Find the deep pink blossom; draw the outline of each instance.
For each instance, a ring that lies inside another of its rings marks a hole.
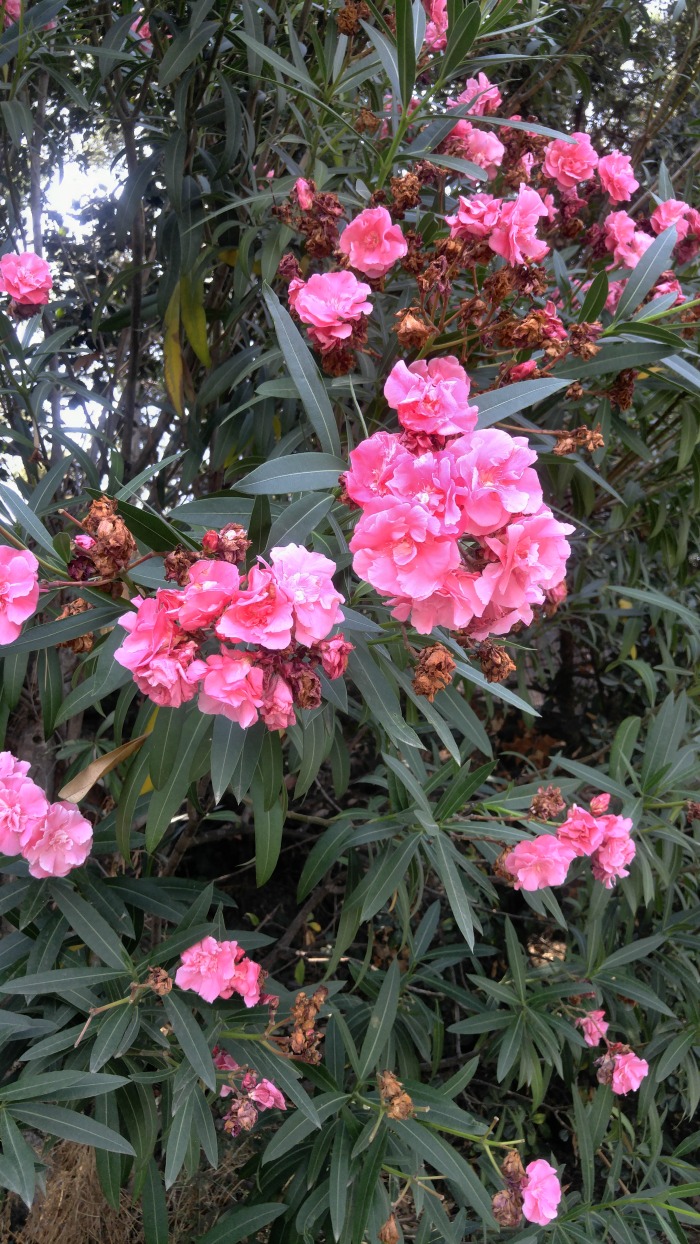
[[[232,641],[259,644],[268,649],[277,650],[286,648],[290,644],[294,618],[291,598],[280,585],[274,572],[268,568],[255,565],[249,570],[246,588],[239,591],[237,596],[224,612],[215,627],[218,637]]]
[[[615,249],[614,256],[616,262],[630,269],[634,269],[647,250],[652,244],[653,238],[638,229],[634,234],[630,242],[621,244]]]
[[[538,1159],[528,1164],[525,1170],[526,1178],[521,1187],[523,1202],[523,1215],[528,1221],[544,1226],[556,1218],[562,1194],[561,1187],[555,1168],[544,1159]]]
[[[230,997],[234,991],[232,982],[237,968],[237,963],[243,956],[243,952],[236,941],[232,940],[219,942],[214,937],[208,936],[181,953],[181,965],[175,974],[175,985],[184,990],[191,990],[211,1004],[219,997],[226,999]]]
[[[427,516],[427,528],[431,534],[458,536],[460,529],[460,510],[454,476],[454,458],[449,451],[429,452],[410,457],[398,464],[392,478],[389,491],[399,500],[408,502],[423,509]]]
[[[553,885],[560,885],[565,882],[569,867],[574,857],[574,851],[551,834],[542,834],[534,838],[520,841],[505,858],[505,867],[516,879],[514,888],[532,891]]]
[[[677,240],[682,241],[688,233],[689,225],[686,216],[690,209],[686,202],[673,199],[669,199],[658,205],[651,214],[650,221],[652,229],[658,234],[675,224],[677,232]]]
[[[299,207],[304,211],[308,211],[313,205],[314,194],[308,181],[303,178],[298,178],[294,184],[293,191],[297,199]]]
[[[438,626],[452,630],[463,629],[483,613],[484,605],[477,592],[479,573],[467,571],[460,566],[447,572],[438,588],[426,597],[418,600],[408,597],[396,597],[389,602],[393,606],[391,615],[403,622],[409,620],[418,634],[429,634]]]
[[[340,606],[346,598],[334,588],[332,577],[336,570],[336,565],[331,559],[296,544],[274,547],[269,554],[274,570],[275,582],[291,603],[293,613],[294,637],[298,643],[308,646],[326,637],[338,618]]]
[[[372,278],[378,278],[386,274],[400,258],[406,255],[408,247],[400,226],[393,223],[387,208],[380,206],[373,208],[368,208],[359,213],[342,232],[338,246],[341,252],[347,256],[352,267]]]
[[[261,985],[264,979],[262,968],[258,964],[244,956],[237,961],[230,983],[231,990],[241,996],[246,1006],[250,1008],[258,1004],[261,998]]]
[[[468,78],[464,89],[456,98],[456,103],[462,105],[470,105],[471,114],[477,116],[489,115],[496,113],[502,102],[502,97],[498,86],[494,85],[483,72],[479,72],[476,78]]]
[[[18,304],[24,306],[40,306],[48,303],[53,281],[48,263],[33,252],[25,252],[18,255],[12,253],[4,255],[0,258],[0,291],[6,293]]]
[[[157,592],[155,598],[144,599],[137,597],[131,601],[138,606],[137,611],[122,615],[117,621],[129,633],[115,653],[114,658],[118,663],[130,670],[139,689],[160,706],[177,708],[194,697],[196,689],[188,676],[188,671],[198,652],[197,643],[187,638],[170,615],[171,608],[180,602],[181,594],[167,590]]]
[[[642,1081],[647,1075],[649,1071],[649,1066],[647,1061],[638,1057],[632,1052],[627,1053],[619,1053],[614,1056],[614,1063],[612,1075],[612,1091],[619,1095],[625,1095],[631,1091],[636,1091],[640,1086]]]
[[[472,162],[485,171],[490,181],[494,179],[503,161],[505,149],[502,143],[492,131],[479,129],[464,119],[460,119],[441,146],[447,153]]]
[[[262,703],[260,707],[260,715],[269,730],[283,730],[296,723],[292,689],[286,679],[279,672],[273,672],[269,682],[264,685]]]
[[[449,450],[455,459],[455,476],[461,513],[460,533],[478,536],[492,533],[509,523],[515,514],[535,513],[542,506],[542,491],[538,475],[531,465],[538,459],[525,437],[515,437],[494,427],[475,432],[452,443]]]
[[[573,804],[569,810],[566,819],[557,829],[557,837],[571,847],[576,856],[590,856],[602,843],[605,836],[605,827],[602,822],[589,812]]]
[[[424,599],[439,589],[447,573],[460,564],[460,553],[455,540],[437,538],[430,531],[430,513],[423,507],[385,497],[370,503],[361,517],[350,542],[350,548],[354,555],[353,565],[357,574],[370,583],[383,595],[406,596],[416,599]]]
[[[537,369],[537,360],[531,359],[522,363],[514,365],[510,370],[508,374],[508,378],[510,382],[517,382],[524,381],[532,376]]]
[[[486,193],[480,192],[469,197],[459,196],[456,215],[444,217],[450,229],[450,238],[484,238],[489,236],[498,222],[503,200]]]
[[[613,888],[616,879],[630,875],[627,866],[635,858],[636,846],[630,835],[632,827],[632,820],[618,816],[609,815],[599,818],[599,823],[603,826],[604,836],[601,845],[594,853],[591,860],[593,876],[609,889]]]
[[[546,147],[543,169],[546,176],[554,178],[561,189],[569,189],[592,177],[598,164],[598,157],[587,134],[575,131],[571,136],[576,142],[570,143],[560,139],[555,140]]]
[[[35,613],[39,597],[38,570],[39,564],[34,554],[27,550],[18,550],[6,545],[0,545],[0,645],[6,645],[17,639],[21,631],[22,623]]]
[[[360,321],[362,316],[372,312],[372,304],[367,300],[371,290],[367,283],[360,282],[350,271],[313,274],[306,282],[294,280],[289,285],[289,301],[298,318],[306,325],[310,336],[322,351],[330,350],[340,341],[346,340],[352,335],[353,327]]]
[[[662,274],[662,279],[665,275],[668,279],[658,281],[654,288],[653,293],[654,297],[659,297],[673,292],[676,296],[674,306],[682,304],[686,299],[685,295],[679,281],[671,273]]]
[[[83,551],[87,551],[90,549],[96,544],[96,540],[91,536],[87,534],[79,534],[73,538],[75,545]]]
[[[537,192],[521,183],[517,198],[503,203],[498,223],[493,230],[489,239],[490,248],[512,265],[524,264],[528,259],[539,261],[549,250],[547,244],[536,236],[537,221],[549,213]]]
[[[74,868],[83,864],[89,855],[93,837],[92,825],[84,818],[75,804],[63,800],[49,805],[46,814],[34,824],[28,824],[22,836],[21,852],[27,860],[30,875],[36,878],[64,877]]]
[[[203,661],[194,661],[188,673],[193,684],[193,693],[200,682],[201,688],[198,700],[198,707],[204,714],[221,715],[245,728],[257,722],[258,712],[263,703],[264,670],[255,661],[252,654],[237,650],[228,650],[218,654],[211,654]]]
[[[151,56],[153,52],[152,34],[150,28],[149,22],[142,17],[137,17],[132,23],[130,27],[130,32],[139,42],[141,51],[147,56]]]
[[[605,1010],[593,1010],[584,1016],[576,1019],[575,1022],[582,1030],[585,1042],[588,1046],[593,1047],[597,1046],[605,1036],[610,1024],[604,1018],[605,1014]]]
[[[256,1103],[260,1110],[276,1108],[282,1110],[286,1110],[286,1102],[282,1093],[269,1079],[263,1078],[249,1093],[250,1098]]]
[[[494,536],[485,537],[484,543],[497,560],[485,565],[479,590],[485,602],[506,611],[510,618],[510,627],[518,620],[528,623],[532,620],[532,604],[542,604],[544,589],[555,586],[564,578],[566,562],[570,553],[570,547],[565,537],[573,531],[573,526],[558,521],[546,506],[542,506],[537,512],[520,517]],[[492,633],[506,633],[500,626]]]
[[[449,436],[471,431],[475,426],[478,413],[477,408],[469,405],[470,380],[457,358],[450,355],[429,360],[418,360],[408,365],[402,360],[394,365],[385,383],[384,394],[390,407],[396,410],[401,424],[408,430],[436,435]]]
[[[603,188],[613,203],[628,201],[639,187],[639,182],[635,178],[630,157],[616,150],[610,154],[599,159],[598,166],[598,172]]]
[[[447,9],[447,0],[422,0],[428,19],[425,34],[425,43],[430,50],[437,51],[442,50],[446,47],[447,41],[448,18]]]
[[[314,645],[314,652],[320,656],[323,671],[330,680],[334,680],[342,676],[347,668],[349,655],[354,646],[346,640],[341,633],[331,638],[325,638]]]
[[[364,505],[378,497],[385,496],[389,490],[389,485],[398,462],[410,458],[409,453],[402,445],[398,436],[384,431],[374,434],[360,443],[350,454],[351,468],[343,477],[348,495],[360,505]]]
[[[194,563],[189,570],[189,583],[184,589],[182,595],[182,604],[176,616],[185,631],[194,631],[205,629],[215,622],[238,594],[240,577],[236,566],[226,562],[210,559],[204,559]]]
[[[39,825],[47,816],[49,805],[44,793],[28,776],[29,762],[17,760],[10,751],[1,751],[0,756],[0,853],[10,857],[21,853],[23,841],[29,841],[38,830]]]
[[[4,25],[7,27],[19,21],[22,11],[23,0],[4,0],[3,6],[4,20]]]

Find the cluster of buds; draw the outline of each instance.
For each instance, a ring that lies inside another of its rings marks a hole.
[[[298,994],[291,1009],[291,1032],[287,1035],[273,1038],[281,1052],[290,1057],[312,1065],[317,1065],[321,1060],[321,1044],[324,1034],[317,1026],[320,1012],[329,996],[326,986],[320,986],[310,998],[303,990]]]
[[[76,581],[88,580],[96,575],[106,579],[114,578],[126,569],[137,551],[136,542],[118,512],[118,503],[109,497],[103,496],[92,502],[89,512],[81,525],[84,531],[74,538],[75,555],[68,564],[68,574]]]
[[[220,1098],[230,1098],[223,1120],[223,1129],[233,1137],[251,1131],[257,1121],[259,1113],[271,1109],[287,1110],[284,1096],[274,1083],[268,1079],[259,1077],[255,1070],[238,1064],[230,1055],[216,1046],[213,1051],[214,1066],[218,1072],[224,1073],[225,1080],[220,1089]]]
[[[377,1081],[381,1102],[389,1118],[403,1120],[413,1117],[415,1112],[413,1101],[403,1088],[402,1082],[390,1071],[385,1071],[379,1075]]]

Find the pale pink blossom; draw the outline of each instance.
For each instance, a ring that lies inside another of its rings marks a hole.
[[[263,690],[264,670],[255,664],[254,657],[250,653],[237,650],[228,650],[218,654],[211,654],[203,661],[195,661],[190,668],[189,675],[193,683],[193,693],[201,682],[198,707],[202,713],[223,716],[245,728],[255,723],[264,698]]]
[[[618,816],[609,815],[599,818],[604,830],[604,837],[601,845],[594,853],[591,860],[593,876],[609,889],[613,888],[616,879],[629,876],[628,864],[634,859],[636,852],[635,844],[630,835],[632,824],[631,819]]]
[[[497,85],[491,83],[485,73],[479,72],[476,78],[468,78],[465,85],[465,89],[456,97],[456,103],[462,105],[470,105],[470,112],[476,116],[490,115],[496,113],[502,102],[502,95]]]
[[[450,229],[450,238],[484,238],[489,236],[498,222],[503,200],[486,193],[480,192],[469,197],[459,196],[456,215],[444,217]]]
[[[275,581],[290,601],[293,613],[294,637],[298,643],[308,646],[326,637],[338,618],[340,606],[346,598],[334,588],[332,577],[336,570],[336,565],[332,560],[319,553],[310,551],[296,544],[274,547],[270,553],[270,560],[274,568]]]
[[[18,550],[6,545],[0,545],[0,645],[10,644],[20,636],[22,624],[35,612],[39,597],[38,570],[39,564],[34,554],[27,550]]]
[[[428,19],[425,35],[425,43],[430,50],[437,51],[443,50],[446,46],[447,42],[448,16],[447,11],[447,0],[422,0]]]
[[[615,313],[626,284],[626,280],[621,281],[613,281],[609,283],[608,293],[605,304],[605,309],[612,314]]]
[[[250,1098],[256,1103],[260,1110],[276,1108],[282,1110],[286,1110],[286,1102],[284,1097],[280,1090],[270,1080],[263,1078],[249,1093]]]
[[[350,271],[313,274],[306,282],[294,280],[289,285],[289,301],[298,318],[306,325],[309,335],[322,351],[329,351],[340,341],[347,340],[352,334],[353,328],[364,315],[371,313],[373,305],[368,300],[371,290],[367,284],[359,281]]]
[[[48,303],[53,281],[48,263],[33,252],[25,252],[18,255],[12,253],[4,255],[0,258],[0,291],[6,293],[19,305],[39,307]]]
[[[210,935],[183,952],[181,956],[181,965],[175,974],[175,983],[178,988],[195,992],[207,1002],[212,1003],[219,997],[226,999],[230,997],[234,991],[232,982],[238,963],[244,953],[235,940],[229,940],[220,942]]]
[[[598,173],[602,186],[613,203],[628,201],[639,187],[639,182],[635,178],[630,157],[616,150],[610,154],[599,159],[598,166]]]
[[[589,805],[592,815],[596,817],[601,817],[607,813],[611,797],[609,793],[605,792],[596,796],[591,800]]]
[[[541,1226],[545,1226],[557,1217],[557,1211],[562,1195],[561,1187],[555,1168],[544,1159],[538,1159],[528,1164],[525,1170],[526,1178],[521,1187],[523,1202],[523,1214],[526,1219]]]
[[[569,810],[566,819],[557,829],[557,837],[571,847],[576,856],[590,856],[602,843],[605,836],[605,827],[602,822],[589,812],[573,804]]]
[[[570,547],[565,537],[575,529],[557,520],[546,506],[542,506],[537,512],[516,518],[503,530],[492,536],[485,537],[484,543],[497,560],[485,565],[479,590],[486,602],[512,613],[511,626],[517,619],[528,623],[532,619],[531,605],[542,603],[544,589],[555,586],[563,580]],[[505,633],[500,629],[492,633]]]
[[[17,760],[10,751],[1,751],[0,756],[0,853],[10,857],[20,854],[23,841],[29,841],[47,815],[49,805],[44,793],[28,776],[29,762]]]
[[[349,454],[351,466],[350,470],[342,477],[349,496],[360,505],[364,505],[378,497],[385,496],[389,490],[389,485],[398,462],[410,457],[409,453],[402,445],[398,436],[391,433],[379,431],[363,441]]]
[[[446,153],[472,162],[485,171],[490,181],[494,179],[503,161],[505,149],[502,143],[492,131],[478,129],[465,119],[460,119],[439,148]]]
[[[269,730],[283,730],[296,723],[292,690],[286,679],[277,672],[273,672],[269,681],[264,687],[262,703],[260,707],[260,716]]]
[[[447,573],[460,565],[460,553],[455,540],[438,538],[430,533],[430,515],[426,509],[387,496],[370,503],[359,520],[349,545],[354,555],[353,566],[359,577],[371,583],[381,594],[423,599],[439,589]]]
[[[619,1053],[614,1056],[614,1065],[612,1075],[612,1091],[619,1095],[625,1095],[631,1091],[636,1091],[649,1071],[649,1066],[647,1061],[630,1052],[631,1053]]]
[[[429,634],[438,626],[451,630],[463,629],[483,612],[484,606],[477,593],[476,586],[479,579],[478,573],[467,571],[460,566],[446,573],[441,583],[428,597],[418,600],[407,597],[395,597],[389,603],[393,606],[391,615],[401,621],[409,621],[418,634]]]
[[[130,670],[139,689],[160,706],[177,708],[194,697],[196,690],[188,675],[188,671],[198,652],[196,643],[186,637],[169,614],[174,601],[179,605],[181,593],[159,590],[154,598],[133,598],[132,603],[137,604],[137,611],[122,615],[117,621],[129,633],[115,653],[113,658],[124,667]]]
[[[30,875],[35,878],[64,877],[74,868],[83,864],[89,855],[93,837],[93,826],[84,818],[75,804],[63,800],[49,805],[45,816],[33,824],[28,824],[22,836],[21,851],[27,861]]]
[[[224,561],[204,559],[194,563],[189,570],[189,583],[182,592],[182,603],[176,616],[185,631],[195,631],[207,628],[220,617],[223,612],[238,594],[240,580],[240,576],[236,566]]]
[[[470,380],[457,358],[451,355],[427,361],[418,360],[408,365],[402,360],[394,365],[385,383],[384,394],[390,407],[396,410],[401,424],[408,430],[436,435],[448,436],[469,432],[475,427],[478,411],[476,406],[469,406]]]
[[[542,506],[542,491],[538,475],[532,466],[537,457],[525,437],[516,437],[495,428],[487,428],[451,443],[450,452],[455,458],[454,472],[461,515],[460,534],[479,536],[493,533],[510,522],[514,515],[534,513]]]
[[[379,278],[386,274],[400,258],[406,255],[408,247],[400,226],[393,223],[387,208],[380,206],[363,210],[343,231],[338,244],[339,250],[347,256],[352,267],[372,278]]]
[[[689,226],[686,216],[690,209],[686,202],[673,199],[669,199],[658,205],[651,214],[650,221],[652,229],[658,234],[675,224],[677,232],[677,240],[682,241],[686,236],[689,230]]]
[[[212,1052],[214,1065],[217,1070],[224,1071],[234,1072],[240,1069],[238,1064],[229,1053],[216,1046]]]
[[[655,286],[653,292],[654,297],[659,297],[673,292],[676,296],[674,306],[682,304],[686,299],[685,295],[678,279],[674,277],[672,273],[665,273]]]
[[[636,231],[629,243],[624,243],[617,247],[614,253],[615,262],[629,269],[634,269],[653,242],[653,238],[641,231]]]
[[[314,196],[313,191],[308,181],[303,178],[298,178],[294,184],[293,191],[295,193],[300,209],[307,212],[313,205]]]
[[[598,164],[598,157],[587,134],[575,131],[571,136],[576,142],[571,143],[558,139],[550,143],[546,149],[543,167],[546,176],[553,178],[561,189],[569,189],[592,177]]]
[[[248,572],[247,587],[239,591],[237,596],[224,612],[214,628],[218,637],[232,641],[259,644],[268,649],[277,650],[286,648],[290,644],[294,619],[291,598],[281,586],[275,573],[268,568],[255,565]]]
[[[535,891],[548,886],[564,884],[574,853],[572,849],[552,835],[544,834],[520,841],[505,858],[504,863],[506,868],[516,879],[514,888],[529,891]]]
[[[528,258],[539,262],[549,250],[547,244],[536,236],[537,221],[549,213],[537,192],[521,183],[517,198],[503,203],[498,222],[489,239],[489,246],[494,252],[502,257],[511,265],[524,264]]]
[[[427,527],[431,534],[458,536],[460,529],[460,508],[453,474],[455,463],[451,452],[428,452],[415,456],[410,456],[397,465],[390,484],[390,493],[398,499],[423,508],[428,516]]]
[[[609,1023],[604,1018],[605,1014],[605,1010],[593,1010],[586,1015],[575,1020],[576,1025],[582,1029],[584,1039],[586,1044],[591,1047],[598,1046],[604,1037],[609,1027]]]
[[[322,670],[331,681],[343,676],[347,668],[349,655],[354,646],[346,640],[341,633],[333,637],[323,639],[314,646],[314,653],[320,655]]]

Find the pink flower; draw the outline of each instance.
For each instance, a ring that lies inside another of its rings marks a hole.
[[[551,834],[544,834],[519,842],[505,858],[505,867],[516,878],[515,889],[534,891],[548,886],[564,884],[571,863],[574,857],[574,851]]]
[[[562,1196],[561,1186],[555,1168],[545,1160],[539,1159],[528,1164],[525,1170],[526,1179],[521,1188],[523,1200],[523,1215],[528,1221],[544,1226],[557,1217],[557,1209]]]
[[[392,616],[401,621],[406,621],[410,618],[411,624],[419,634],[429,634],[438,626],[453,630],[465,628],[483,612],[484,604],[479,598],[476,587],[479,577],[477,573],[466,571],[460,566],[446,573],[441,584],[428,597],[418,600],[407,597],[397,597],[388,603],[393,605]]]
[[[531,604],[542,604],[544,597],[544,589],[555,586],[563,580],[570,547],[565,536],[575,529],[569,525],[560,523],[546,506],[542,506],[537,512],[514,519],[505,529],[483,541],[497,559],[485,566],[478,590],[483,600],[506,611],[506,630],[502,622],[490,633],[505,633],[518,620],[528,623],[532,620]]]
[[[592,177],[598,163],[598,157],[591,144],[590,138],[585,133],[575,132],[570,136],[577,141],[570,143],[563,140],[555,140],[546,147],[543,168],[546,176],[554,178],[561,189],[569,189]]]
[[[53,283],[50,268],[47,262],[32,252],[26,252],[19,254],[5,254],[0,259],[0,291],[7,293],[17,304],[25,306],[40,306],[48,303],[50,291]]]
[[[458,535],[460,527],[460,510],[453,476],[454,460],[449,451],[434,453],[430,451],[415,457],[411,456],[398,464],[391,481],[390,492],[398,500],[408,502],[425,510],[427,517],[427,529],[434,535]]]
[[[373,278],[379,278],[386,274],[400,258],[406,255],[408,247],[400,226],[393,223],[387,208],[380,206],[363,210],[344,230],[339,241],[339,250],[348,257],[352,267]]]
[[[585,1042],[588,1046],[593,1047],[597,1046],[604,1037],[609,1027],[609,1023],[604,1018],[605,1013],[604,1010],[593,1010],[583,1017],[576,1018],[575,1023],[582,1029]]]
[[[447,0],[422,0],[428,19],[425,35],[425,42],[428,48],[435,51],[443,50],[447,43],[447,31],[448,25]]]
[[[409,453],[402,445],[398,436],[385,432],[377,432],[359,444],[350,454],[351,468],[343,478],[348,495],[360,505],[364,505],[378,497],[385,496],[389,489],[389,485],[398,462],[410,458]]]
[[[95,545],[96,541],[93,537],[87,534],[80,534],[74,537],[74,544],[83,551],[87,551]]]
[[[685,218],[690,209],[689,205],[683,201],[669,199],[657,206],[651,215],[650,222],[654,231],[657,235],[674,224],[677,229],[677,240],[682,241],[686,236],[689,230],[689,224]]]
[[[626,284],[626,281],[613,281],[609,283],[608,295],[605,304],[605,309],[612,314],[615,313]]]
[[[269,1079],[264,1078],[249,1093],[250,1098],[256,1103],[261,1110],[276,1108],[282,1110],[286,1110],[286,1104],[284,1096],[281,1092]]]
[[[236,566],[224,561],[210,560],[205,559],[195,562],[189,569],[189,583],[182,592],[182,604],[177,613],[180,624],[186,631],[195,631],[205,629],[218,619],[226,608],[236,598],[239,588],[240,576]]]
[[[49,806],[45,794],[27,775],[30,766],[28,762],[18,760],[8,751],[1,751],[0,756],[0,852],[8,857],[20,854],[23,841],[29,841],[47,815]]]
[[[593,798],[590,802],[590,810],[593,816],[597,817],[601,817],[607,812],[611,798],[609,793],[601,793]]]
[[[7,27],[19,21],[22,11],[23,0],[4,0],[3,9],[4,7],[4,24]]]
[[[577,856],[590,856],[602,843],[605,836],[605,828],[602,822],[583,809],[574,804],[570,808],[566,819],[557,829],[557,835],[560,840],[568,844]]]
[[[313,191],[308,181],[303,178],[298,178],[294,184],[293,191],[296,195],[297,201],[301,210],[306,211],[310,210],[313,205],[314,196]]]
[[[294,637],[298,643],[308,646],[326,637],[338,618],[340,606],[345,599],[334,587],[332,577],[336,570],[336,564],[324,555],[310,551],[296,544],[273,548],[270,553],[276,583],[292,604],[294,624]]]
[[[17,550],[6,545],[0,545],[0,645],[6,645],[17,639],[21,631],[22,623],[34,613],[39,599],[38,568],[39,564],[35,556],[29,550]]]
[[[649,1071],[649,1066],[647,1061],[631,1053],[619,1053],[614,1056],[614,1064],[612,1076],[612,1086],[613,1092],[619,1095],[625,1095],[631,1091],[636,1091]]]
[[[124,614],[116,620],[129,633],[114,655],[115,661],[130,670],[139,689],[160,706],[177,708],[194,697],[196,689],[187,673],[198,653],[197,643],[184,637],[169,612],[173,599],[179,604],[180,593],[160,589],[154,598],[143,599],[138,596],[131,601],[138,606],[137,612]]]
[[[401,424],[408,430],[436,435],[449,436],[472,431],[476,423],[478,412],[476,407],[469,405],[470,380],[457,358],[452,355],[429,360],[418,360],[407,366],[403,360],[394,365],[385,383],[384,394],[390,407],[396,410]]]
[[[334,680],[342,676],[347,669],[349,653],[355,648],[351,643],[347,642],[341,633],[331,638],[323,639],[314,646],[314,652],[320,656],[323,671],[330,680]]]
[[[468,77],[464,90],[456,97],[456,104],[471,105],[470,112],[476,116],[490,115],[496,112],[502,103],[502,97],[499,88],[491,82],[483,72],[479,72],[476,79]]]
[[[478,129],[465,119],[460,119],[441,146],[446,153],[471,161],[486,172],[490,181],[494,179],[505,155],[505,147],[493,132]]]
[[[431,517],[426,509],[387,496],[370,503],[360,519],[350,542],[350,549],[354,555],[353,566],[359,577],[369,582],[382,594],[423,599],[429,596],[440,587],[446,574],[460,564],[460,553],[455,541],[436,538],[430,531]]]
[[[307,325],[309,335],[322,351],[330,350],[340,341],[345,340],[352,335],[353,325],[359,321],[363,315],[371,313],[373,304],[367,300],[371,290],[367,283],[359,282],[350,271],[313,274],[307,282],[291,281],[289,288],[289,298],[290,304],[300,320]]]
[[[212,1054],[214,1065],[217,1070],[234,1072],[239,1070],[239,1064],[235,1061],[231,1055],[218,1047],[215,1047]]]
[[[75,867],[82,865],[89,855],[93,837],[92,825],[83,817],[75,804],[61,801],[50,804],[44,817],[33,825],[28,824],[22,838],[22,853],[27,860],[30,875],[36,878],[64,877]]]
[[[634,175],[630,157],[616,150],[610,154],[599,159],[598,166],[598,173],[603,187],[613,203],[628,201],[634,192],[639,188],[639,184]]]
[[[618,816],[608,815],[600,818],[600,823],[604,829],[604,836],[602,844],[594,853],[591,860],[593,876],[609,889],[613,888],[616,879],[629,876],[627,865],[634,859],[636,852],[635,844],[630,836],[632,820]]]
[[[263,699],[259,714],[269,730],[283,730],[294,724],[296,720],[292,690],[288,682],[281,674],[274,672],[268,683],[264,688]]]
[[[535,513],[542,506],[542,492],[538,475],[531,465],[538,459],[525,437],[514,437],[503,431],[489,427],[453,442],[449,449],[455,458],[455,475],[461,515],[460,534],[487,535],[508,524],[514,515]]]
[[[477,193],[468,198],[459,195],[457,213],[452,216],[446,216],[445,220],[449,227],[451,238],[488,237],[498,222],[503,200],[486,193]]]
[[[153,45],[151,32],[149,23],[142,17],[137,17],[130,27],[130,33],[140,42],[140,50],[147,56],[151,56],[153,52]]]
[[[175,974],[175,985],[184,990],[191,990],[211,1004],[219,997],[226,999],[233,993],[232,981],[239,961],[244,953],[235,940],[219,942],[210,935],[181,953],[181,965]]]
[[[678,280],[670,273],[666,273],[661,276],[669,278],[658,281],[653,290],[654,297],[659,297],[672,292],[676,295],[674,306],[677,306],[686,300],[686,296]]]
[[[263,704],[264,670],[255,664],[254,657],[249,653],[236,650],[229,650],[221,653],[209,655],[205,661],[198,660],[193,663],[189,672],[195,694],[196,684],[201,681],[202,685],[198,701],[198,708],[202,713],[223,716],[245,728],[255,723],[258,717],[258,710]]]
[[[639,261],[653,242],[653,238],[641,231],[636,231],[630,242],[622,244],[615,249],[614,256],[616,262],[630,269],[634,269]]]
[[[623,210],[608,213],[603,222],[606,248],[610,251],[614,251],[623,245],[628,245],[632,240],[636,231],[635,221]]]
[[[237,596],[224,612],[215,627],[216,633],[220,638],[241,642],[259,644],[268,649],[277,650],[286,648],[290,644],[293,622],[292,601],[280,584],[275,573],[267,568],[255,565],[248,572],[247,588],[239,591]]]
[[[237,962],[230,982],[231,990],[241,996],[247,1009],[257,1005],[261,998],[261,985],[264,978],[260,965],[243,956]]]
[[[537,361],[532,359],[516,365],[511,368],[508,376],[509,382],[519,382],[530,378],[537,369]]]
[[[503,257],[512,266],[525,263],[527,259],[540,260],[549,250],[547,244],[536,237],[537,220],[548,215],[547,209],[536,191],[521,183],[517,199],[503,203],[498,222],[489,239],[489,246],[497,254]]]

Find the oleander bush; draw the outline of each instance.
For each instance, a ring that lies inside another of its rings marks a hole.
[[[698,89],[691,73],[700,42],[697,7],[612,0],[560,7],[522,0],[277,3],[5,0],[0,109],[4,233],[0,263],[0,644],[2,648],[0,788],[0,1182],[11,1239],[107,1239],[117,1215],[133,1244],[337,1241],[341,1244],[488,1240],[691,1244],[700,1237],[700,1054],[697,594],[700,476]],[[83,1145],[93,1151],[104,1227],[89,1226],[76,1189]],[[37,1229],[59,1175],[64,1227]],[[175,1213],[178,1188],[197,1212]]]

